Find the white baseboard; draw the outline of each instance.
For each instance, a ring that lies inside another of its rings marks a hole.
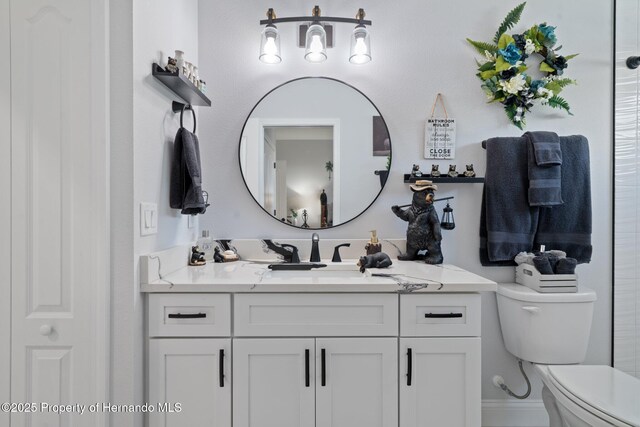
[[[482,427],[540,427],[549,425],[548,416],[543,404],[542,400],[525,400],[521,401],[513,400],[491,400],[487,399],[482,401]]]

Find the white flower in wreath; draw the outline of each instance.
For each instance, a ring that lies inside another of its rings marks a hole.
[[[485,58],[487,62],[493,62],[496,60],[496,56],[497,55],[493,54],[487,50],[484,51],[485,55]]]
[[[527,55],[531,55],[535,50],[536,49],[535,45],[531,39],[526,39],[525,46],[525,52]]]
[[[501,80],[499,84],[504,92],[511,94],[516,94],[523,90],[526,84],[526,80],[524,75],[520,74],[513,77],[508,80]]]
[[[550,90],[543,87],[539,87],[537,91],[538,96],[539,96],[547,100],[554,96],[554,95],[553,91]]]

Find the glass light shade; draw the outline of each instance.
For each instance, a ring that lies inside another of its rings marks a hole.
[[[326,50],[326,33],[324,27],[317,23],[310,25],[306,33],[305,54],[305,59],[310,62],[322,62],[327,59]]]
[[[280,40],[279,33],[276,27],[272,24],[265,27],[262,33],[261,40],[261,46],[259,59],[265,63],[272,64],[281,63],[280,48]]]
[[[363,64],[371,61],[370,39],[368,29],[363,25],[357,25],[353,31],[351,38],[351,44],[349,62],[356,64]]]

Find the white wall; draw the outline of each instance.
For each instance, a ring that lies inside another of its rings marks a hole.
[[[198,0],[185,0],[178,2],[167,0],[127,0],[111,3],[111,66],[112,208],[112,288],[112,397],[115,403],[138,403],[143,401],[145,380],[143,300],[139,291],[138,255],[190,242],[196,239],[197,219],[189,230],[187,218],[169,208],[169,174],[173,139],[179,126],[179,116],[171,113],[171,101],[178,98],[151,75],[151,63],[160,61],[166,65],[166,58],[177,49],[184,50],[186,59],[198,64]],[[158,205],[158,235],[140,237],[139,220],[139,202],[152,202]],[[112,417],[112,426],[142,426],[143,414],[117,414]],[[191,124],[190,118],[184,122]]]
[[[640,273],[637,268],[639,258],[638,245],[640,241],[640,218],[636,215],[639,206],[640,184],[638,169],[639,150],[638,131],[638,93],[640,82],[638,70],[630,70],[626,64],[627,57],[638,55],[640,44],[639,24],[640,0],[618,0],[616,10],[616,47],[615,164],[615,205],[616,219],[614,234],[615,283],[614,292],[614,366],[640,379]]]
[[[347,63],[350,25],[337,25],[336,47],[328,51],[328,61],[314,65],[303,60],[303,50],[296,47],[294,24],[280,24],[283,62],[274,66],[258,61],[260,26],[268,5],[258,0],[199,2],[199,58],[201,74],[207,82],[214,106],[200,111],[205,187],[209,187],[213,206],[201,220],[202,227],[212,229],[214,236],[240,238],[307,238],[310,233],[280,224],[258,208],[243,184],[237,160],[238,142],[242,126],[251,108],[270,89],[288,80],[303,76],[327,76],[340,79],[362,90],[379,108],[389,127],[393,148],[393,162],[389,180],[378,201],[354,222],[321,233],[321,238],[364,238],[373,227],[383,239],[404,236],[406,224],[391,214],[390,205],[410,202],[411,194],[401,177],[417,162],[426,170],[431,163],[422,159],[424,123],[437,92],[443,92],[450,116],[457,118],[457,166],[473,162],[479,175],[484,175],[485,161],[480,141],[489,137],[520,135],[521,131],[509,124],[501,108],[487,103],[475,74],[474,50],[466,44],[465,37],[489,41],[512,5],[498,0],[480,2],[407,0],[398,5],[379,0],[364,0],[357,5],[337,0],[327,0],[322,6],[324,15],[353,16],[357,7],[364,7],[373,24],[371,29],[373,61],[360,67]],[[612,55],[613,1],[590,2],[587,8],[582,0],[535,0],[527,4],[519,30],[543,21],[558,26],[556,33],[566,53],[580,52],[567,71],[569,76],[577,79],[580,84],[565,91],[575,116],[569,117],[556,110],[538,108],[528,118],[528,130],[551,130],[563,135],[581,133],[590,140],[594,205],[593,263],[578,267],[584,285],[594,288],[598,295],[587,362],[608,364],[610,357],[611,258]],[[453,195],[457,228],[445,234],[443,244],[446,261],[501,282],[513,281],[513,268],[481,268],[478,259],[478,229],[482,185],[440,185],[439,195]],[[516,389],[523,386],[514,358],[505,351],[500,334],[494,294],[483,295],[483,399],[502,399],[505,395],[490,384],[491,376],[500,372]],[[307,15],[312,5],[293,0],[284,0],[275,5],[278,16]],[[440,162],[444,171],[450,162]]]

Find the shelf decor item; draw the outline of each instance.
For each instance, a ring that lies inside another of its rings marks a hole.
[[[568,102],[558,94],[568,85],[576,84],[575,80],[563,76],[569,60],[579,54],[562,55],[558,53],[562,46],[557,46],[556,28],[545,23],[534,25],[524,32],[510,35],[505,33],[518,23],[526,3],[525,1],[509,12],[499,27],[491,43],[476,41],[467,38],[468,42],[484,57],[478,62],[478,77],[482,82],[481,86],[487,97],[489,103],[497,102],[501,103],[509,120],[521,130],[526,126],[525,114],[537,103],[566,111],[569,115],[573,115]],[[534,73],[542,75],[537,78],[528,73],[529,67],[526,62],[528,58],[535,56],[541,60]]]
[[[424,159],[455,159],[456,122],[454,118],[449,118],[443,99],[442,94],[438,93],[432,107],[431,115],[427,120],[425,128],[424,151]],[[434,117],[434,114],[439,100],[445,117]]]

